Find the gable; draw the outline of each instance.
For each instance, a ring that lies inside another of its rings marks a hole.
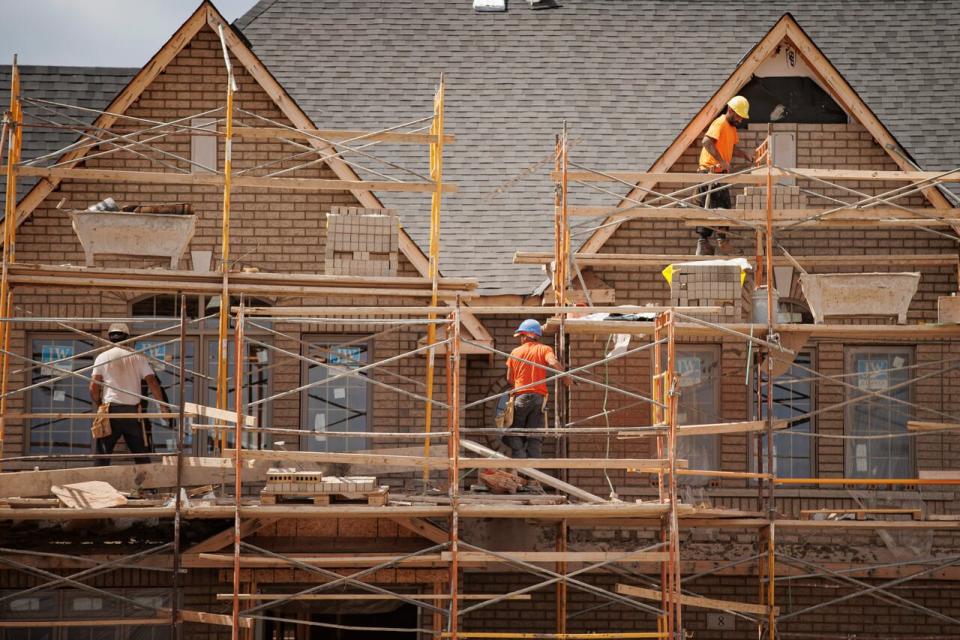
[[[696,146],[707,126],[721,111],[726,103],[754,78],[754,74],[774,57],[780,55],[785,47],[793,48],[807,71],[836,104],[849,114],[849,120],[861,124],[899,170],[909,171],[915,168],[913,160],[863,100],[790,15],[785,13],[738,65],[733,72],[657,160],[649,170],[653,173],[670,171],[689,149]],[[615,215],[602,225],[580,246],[580,251],[586,253],[596,252],[616,231],[619,226]],[[649,180],[639,184],[621,202],[620,206],[626,206],[657,188],[657,183]],[[929,188],[921,192],[934,207],[947,208],[951,205],[938,188]],[[848,167],[840,158],[840,165]],[[808,166],[799,161],[799,166]]]

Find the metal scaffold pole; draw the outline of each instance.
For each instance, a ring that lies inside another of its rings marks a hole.
[[[20,75],[15,54],[11,71],[10,107],[9,113],[5,114],[3,126],[4,136],[0,138],[0,151],[5,137],[7,153],[2,269],[0,277],[0,318],[8,320],[12,315],[12,303],[13,297],[10,285],[9,266],[15,259],[15,251],[17,199],[16,181],[17,177],[16,166],[20,159],[22,144],[22,106],[20,98]],[[7,406],[7,392],[9,380],[9,362],[11,323],[6,321],[0,329],[0,342],[3,352],[0,362],[0,429],[0,459],[2,459],[6,432]]]
[[[459,632],[459,521],[460,495],[459,462],[460,454],[460,366],[461,331],[460,303],[458,298],[448,331],[452,330],[452,340],[448,349],[451,376],[450,397],[451,434],[448,449],[450,462],[448,491],[451,506],[449,539],[450,549],[449,579],[450,583],[450,604],[448,626],[448,637],[453,640],[457,640]]]
[[[430,169],[430,179],[434,182],[435,188],[431,197],[431,208],[429,242],[429,269],[428,274],[431,281],[431,306],[436,307],[438,303],[438,294],[441,210],[443,187],[442,179],[443,161],[444,118],[444,80],[442,72],[435,96],[433,122],[430,130],[432,138],[429,149]],[[427,330],[427,344],[430,348],[427,356],[425,418],[425,431],[428,435],[424,440],[424,460],[429,460],[431,443],[429,435],[432,426],[434,381],[436,355],[436,350],[433,346],[436,342],[436,314],[431,313],[428,317],[430,321]],[[423,469],[423,488],[425,492],[429,485],[429,466],[425,463]]]
[[[767,574],[769,578],[766,599],[768,610],[768,640],[774,640],[776,635],[775,582],[776,571],[774,546],[776,509],[775,499],[774,464],[774,365],[773,349],[768,344],[774,340],[777,307],[774,294],[775,282],[773,267],[773,229],[774,201],[772,167],[773,161],[772,128],[768,123],[765,158],[766,174],[766,208],[765,261],[764,266],[767,300],[767,319],[766,374],[766,422],[765,426],[766,454],[767,492],[766,511],[768,520],[767,533]]]
[[[182,636],[182,624],[179,614],[181,587],[181,533],[183,485],[183,473],[184,425],[186,414],[185,408],[186,398],[186,363],[185,359],[186,327],[186,297],[179,292],[180,306],[179,348],[178,395],[178,410],[176,444],[177,470],[176,474],[173,555],[172,599],[171,604],[172,614],[173,636],[175,640],[180,640]]]
[[[233,550],[233,592],[231,640],[239,640],[240,624],[240,605],[239,594],[241,590],[241,549],[242,537],[241,520],[243,440],[244,417],[246,413],[243,398],[244,394],[243,381],[245,360],[244,353],[244,300],[241,296],[239,311],[236,318],[235,335],[234,398],[235,402],[234,459],[234,509]]]
[[[221,261],[222,285],[220,299],[218,343],[217,392],[217,409],[226,410],[228,401],[228,338],[230,306],[229,283],[230,233],[233,129],[234,96],[237,86],[222,25],[219,25],[219,33],[227,74],[224,150],[223,195],[221,240]],[[226,431],[221,431],[220,450],[226,449]]]

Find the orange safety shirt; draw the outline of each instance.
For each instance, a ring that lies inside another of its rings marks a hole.
[[[537,366],[511,358],[507,363],[507,367],[514,384],[514,390],[532,383],[540,382],[534,386],[525,388],[518,392],[522,394],[529,393],[534,393],[547,396],[548,392],[547,386],[544,380],[547,376],[546,365],[548,356],[553,355],[553,350],[550,346],[537,342],[526,342],[511,351],[511,356],[542,365]]]
[[[737,128],[729,123],[725,115],[721,115],[713,121],[705,135],[715,140],[715,146],[724,161],[729,163],[732,159],[733,150],[739,139]],[[699,158],[699,168],[711,170],[720,162],[708,152],[706,148],[702,148]]]

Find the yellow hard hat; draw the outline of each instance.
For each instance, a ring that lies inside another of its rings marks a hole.
[[[736,114],[745,119],[749,119],[749,103],[745,97],[737,95],[732,98],[727,104]]]

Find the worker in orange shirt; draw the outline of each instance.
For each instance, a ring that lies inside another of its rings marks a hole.
[[[551,347],[541,343],[542,329],[539,322],[534,319],[526,319],[519,326],[514,336],[520,338],[521,344],[512,351],[507,362],[507,378],[513,389],[514,412],[511,428],[520,429],[545,429],[545,411],[548,394],[548,389],[545,379],[547,375],[547,367],[560,371],[564,370]],[[542,435],[506,435],[501,439],[511,450],[512,458],[541,458],[542,442]]]
[[[739,139],[737,126],[749,118],[749,104],[746,98],[736,95],[727,104],[725,111],[713,121],[701,141],[702,147],[699,158],[699,174],[730,173],[733,157],[738,156],[752,163],[752,154],[737,146]],[[718,188],[718,183],[699,186],[698,191],[698,205],[706,209],[717,208],[732,209],[729,184]],[[712,255],[717,252],[710,241],[715,229],[708,227],[697,227],[698,238],[696,255]],[[724,227],[717,230],[717,247],[722,255],[736,252],[729,246]]]

